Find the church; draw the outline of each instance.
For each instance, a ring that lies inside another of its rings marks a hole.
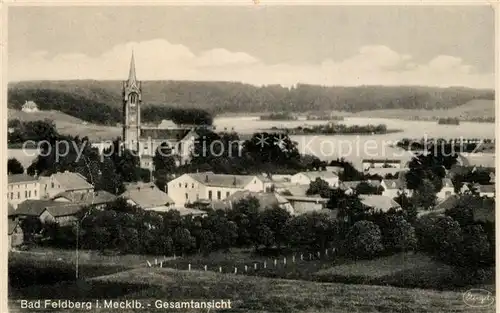
[[[145,169],[154,170],[153,165],[153,157],[158,147],[163,143],[167,143],[172,149],[172,153],[176,160],[177,165],[182,165],[190,162],[191,154],[196,139],[201,137],[204,130],[198,126],[192,125],[175,125],[175,127],[146,127],[141,125],[142,86],[141,82],[137,80],[134,56],[132,52],[128,79],[124,81],[122,89],[123,103],[122,140],[124,147],[136,152],[140,159],[140,166]],[[163,122],[158,126],[163,126]]]

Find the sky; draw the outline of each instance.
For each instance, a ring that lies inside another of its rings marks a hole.
[[[130,6],[78,7],[10,7],[8,14],[8,81],[81,79],[126,80],[132,49],[135,56],[138,80],[189,80],[236,81],[258,85],[279,84],[286,86],[302,83],[308,84],[352,86],[359,85],[392,85],[463,86],[477,88],[494,88],[494,10],[489,6],[377,6],[180,6],[134,7]]]

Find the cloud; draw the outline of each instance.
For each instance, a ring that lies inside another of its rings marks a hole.
[[[425,63],[417,63],[411,55],[399,53],[384,45],[369,45],[361,47],[356,54],[343,60],[326,59],[319,64],[268,64],[249,54],[239,51],[231,51],[220,48],[195,53],[186,46],[171,43],[161,39],[139,42],[131,42],[115,46],[101,55],[93,57],[78,53],[60,54],[52,57],[45,51],[36,51],[28,55],[20,56],[9,56],[9,81],[44,79],[53,80],[76,79],[114,79],[123,80],[127,77],[131,51],[134,50],[138,78],[142,80],[200,80],[239,81],[256,85],[269,84],[293,85],[299,83],[351,86],[356,85],[421,85],[447,87],[452,86],[463,86],[481,88],[494,88],[494,73],[476,73],[472,65],[465,64],[463,60],[455,56],[439,55]]]

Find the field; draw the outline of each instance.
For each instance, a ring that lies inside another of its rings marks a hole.
[[[486,118],[495,116],[495,100],[485,100],[479,99],[477,100],[473,100],[457,107],[445,110],[430,110],[418,109],[414,110],[410,109],[387,109],[362,111],[355,114],[352,116],[361,117],[386,118],[398,118],[402,119],[415,118],[419,118],[425,120],[436,120],[440,118],[457,118],[466,120],[472,118]]]
[[[314,253],[309,261],[309,254],[303,253],[304,260],[300,260],[299,254],[296,255],[294,263],[291,255],[286,256],[286,265],[284,261],[284,256],[265,256],[252,253],[247,250],[234,249],[229,253],[215,252],[206,257],[199,255],[189,256],[165,262],[163,266],[186,271],[191,263],[191,270],[204,270],[205,265],[209,271],[228,273],[234,273],[234,268],[237,267],[237,273],[245,273],[245,264],[248,275],[275,278],[354,284],[387,285],[399,287],[422,288],[429,288],[441,290],[463,290],[471,287],[469,283],[463,280],[460,274],[451,267],[436,261],[420,253],[403,253],[371,260],[354,261],[330,255],[326,256],[323,254],[319,259]],[[484,283],[490,290],[494,289],[494,269],[489,278]],[[266,268],[263,267],[266,261]]]
[[[74,280],[75,251],[43,248],[23,253],[11,253],[9,257],[9,304],[11,308],[20,309],[15,299],[76,299],[80,300],[101,299],[140,299],[146,304],[158,299],[166,301],[209,301],[213,299],[229,299],[234,305],[230,312],[430,312],[493,312],[493,308],[487,309],[470,308],[463,303],[462,291],[445,291],[388,287],[413,276],[422,279],[441,273],[445,267],[438,267],[426,257],[418,254],[407,254],[381,258],[371,261],[350,262],[339,259],[334,264],[332,258],[298,261],[293,265],[289,256],[287,265],[283,265],[282,256],[254,254],[247,250],[236,250],[229,253],[214,253],[207,257],[193,256],[166,260],[163,268],[146,267],[145,260],[153,261],[156,256],[138,256],[134,255],[108,256],[88,251],[80,251],[80,280]],[[334,282],[353,277],[362,277],[372,279],[348,284]],[[269,269],[251,272],[252,264],[256,261],[260,269],[265,260]],[[248,275],[243,275],[243,267],[246,263],[249,269]],[[228,270],[235,266],[239,268],[238,275]],[[273,262],[275,258],[281,260],[275,269]],[[217,272],[218,266],[224,266],[223,274]],[[132,310],[115,310],[122,313],[135,312]],[[178,310],[182,312],[200,312],[200,310]],[[192,266],[192,271],[186,271],[189,262]],[[481,287],[495,292],[492,286]],[[207,272],[202,270],[205,264],[209,267]],[[103,309],[95,312],[111,312]],[[378,280],[378,286],[371,284]],[[395,281],[389,283],[389,277]],[[72,312],[62,310],[57,312]]]
[[[58,133],[81,137],[88,136],[90,140],[111,140],[115,139],[119,136],[121,136],[121,128],[117,127],[92,124],[93,123],[84,123],[84,121],[80,119],[58,111],[41,111],[30,113],[23,112],[18,110],[8,109],[8,119],[18,119],[24,122],[39,120],[49,119],[55,122]]]
[[[78,289],[82,299],[102,298],[102,292],[109,296],[114,291],[114,297],[125,299],[139,299],[146,303],[151,303],[158,298],[164,301],[188,301],[192,300],[209,301],[213,299],[226,299],[231,301],[232,309],[223,311],[232,312],[315,312],[320,313],[325,312],[493,312],[493,308],[481,309],[465,306],[461,293],[431,291],[416,289],[414,290],[380,286],[350,285],[251,277],[247,276],[195,271],[190,272],[156,268],[141,268],[110,275],[93,278],[85,282],[80,282]],[[75,285],[61,285],[53,288],[43,290],[40,299],[50,294],[51,299],[68,298],[68,291],[76,290]],[[118,312],[129,313],[136,311],[124,309]],[[184,312],[200,312],[200,310],[178,310]],[[111,312],[103,309],[96,312]],[[11,301],[11,307],[16,305]]]

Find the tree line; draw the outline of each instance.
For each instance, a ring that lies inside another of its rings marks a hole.
[[[289,88],[278,85],[256,86],[234,82],[152,81],[145,81],[142,85],[143,98],[146,105],[158,105],[182,108],[197,108],[205,110],[212,114],[231,112],[283,112],[340,111],[357,112],[366,110],[389,109],[449,109],[463,104],[474,99],[494,99],[494,90],[479,90],[460,87],[443,88],[411,86],[361,86],[353,87],[331,86],[333,87],[302,84]],[[34,95],[30,98],[38,103],[35,96],[39,89],[49,93],[60,93],[72,95],[77,99],[86,99],[94,103],[107,104],[112,108],[122,109],[121,81],[84,81],[19,82],[9,84],[9,99],[16,105],[25,100],[27,95]]]
[[[8,96],[9,102],[9,108],[21,110],[22,106],[26,100],[31,100],[35,102],[40,110],[56,110],[92,123],[107,125],[115,125],[123,122],[123,112],[122,106],[115,106],[109,105],[109,97],[106,96],[100,97],[89,92],[80,95],[80,89],[63,91],[51,89],[15,89],[9,89]],[[165,119],[171,119],[175,124],[212,125],[213,119],[210,113],[204,110],[190,107],[184,108],[174,107],[166,105],[146,106],[141,107],[141,121],[145,123],[158,123]]]

